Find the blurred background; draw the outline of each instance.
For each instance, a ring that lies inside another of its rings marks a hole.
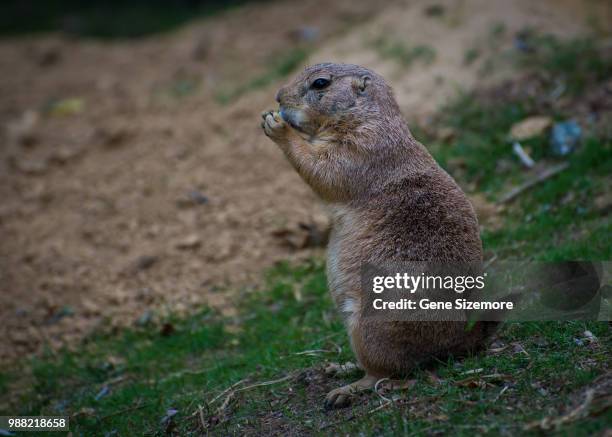
[[[298,1],[9,1],[0,4],[0,311],[1,361],[10,362],[46,348],[72,347],[95,330],[115,332],[122,327],[148,325],[170,313],[183,314],[205,304],[232,315],[236,296],[257,286],[264,271],[278,261],[321,257],[329,222],[317,200],[259,128],[259,112],[274,107],[275,90],[304,65],[323,61],[346,62],[368,66],[383,75],[393,87],[402,110],[415,134],[467,191],[480,216],[487,258],[518,256],[610,259],[610,115],[612,108],[612,3],[602,0],[333,1],[311,0]]]

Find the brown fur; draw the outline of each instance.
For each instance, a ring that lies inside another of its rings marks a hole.
[[[320,64],[308,68],[293,81],[279,91],[277,96],[283,118],[279,112],[264,113],[262,126],[268,136],[278,144],[297,171],[329,207],[332,218],[332,230],[328,252],[328,278],[330,291],[345,320],[356,357],[368,376],[381,378],[406,375],[416,366],[434,357],[465,353],[480,346],[487,336],[487,327],[480,324],[468,332],[462,322],[387,322],[360,317],[361,301],[360,269],[364,263],[379,264],[412,261],[482,261],[482,251],[477,219],[471,204],[452,178],[439,166],[425,148],[411,134],[389,87],[381,76],[360,66],[340,64]],[[323,90],[312,89],[312,82],[318,78],[330,79],[330,84]]]

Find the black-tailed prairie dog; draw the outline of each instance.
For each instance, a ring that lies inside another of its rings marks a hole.
[[[426,148],[413,138],[395,100],[391,89],[381,76],[368,69],[355,65],[326,63],[308,67],[290,83],[279,90],[276,99],[280,105],[279,111],[264,112],[262,126],[266,135],[278,145],[296,170],[328,207],[332,218],[332,229],[328,248],[327,269],[329,290],[344,320],[354,353],[366,376],[356,382],[331,391],[326,397],[326,406],[344,406],[355,392],[373,387],[379,379],[405,376],[418,365],[433,358],[453,354],[460,355],[483,344],[490,329],[481,323],[468,330],[463,322],[391,322],[362,317],[361,267],[364,263],[377,264],[416,261],[481,262],[482,250],[477,219],[471,204],[452,178],[437,164]]]

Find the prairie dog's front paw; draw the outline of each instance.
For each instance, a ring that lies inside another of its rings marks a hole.
[[[279,111],[264,111],[262,114],[263,123],[262,121],[261,126],[268,137],[275,141],[281,140],[285,138],[287,134],[288,127],[284,120],[281,117]]]

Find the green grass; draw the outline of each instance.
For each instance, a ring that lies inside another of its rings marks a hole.
[[[117,0],[104,1],[48,0],[37,1],[29,0],[8,0],[0,3],[0,35],[17,35],[41,32],[58,31],[76,35],[108,39],[141,37],[149,34],[168,31],[194,19],[209,16],[231,7],[239,6],[249,0],[217,0],[187,1],[137,0],[128,2]]]
[[[607,53],[593,38],[587,37],[565,40],[549,35],[543,35],[528,31],[529,36],[527,40],[532,50],[519,56],[517,60],[523,67],[538,70],[543,70],[552,75],[558,80],[557,85],[560,83],[566,86],[569,94],[577,94],[583,91],[588,84],[608,78],[612,75],[612,58],[608,49]]]
[[[70,415],[72,435],[200,435],[333,434],[388,435],[426,435],[431,433],[507,435],[524,434],[523,426],[547,416],[558,417],[581,403],[581,394],[602,374],[609,373],[612,339],[607,322],[537,322],[506,324],[499,333],[502,350],[439,363],[434,367],[441,381],[435,382],[424,369],[415,371],[416,385],[406,391],[390,392],[396,402],[379,409],[381,398],[371,391],[360,396],[349,409],[324,411],[321,404],[327,391],[358,378],[358,374],[340,378],[327,377],[321,370],[324,362],[345,362],[353,359],[346,333],[328,295],[323,261],[317,259],[294,265],[281,263],[266,274],[266,285],[256,292],[237,294],[237,314],[231,318],[207,309],[189,318],[169,318],[162,323],[129,329],[118,335],[98,334],[87,339],[76,351],[51,352],[0,373],[0,414],[45,415]],[[611,141],[588,134],[576,151],[564,159],[570,164],[567,170],[523,193],[503,211],[503,229],[483,232],[484,249],[502,259],[526,257],[542,260],[610,259],[612,227],[609,215],[597,209],[593,199],[609,193],[609,176],[612,172]],[[492,202],[528,176],[513,157],[507,135],[511,125],[534,112],[534,102],[527,100],[493,100],[467,94],[441,111],[436,128],[452,128],[456,135],[444,142],[417,132],[444,167],[449,168],[462,184],[486,195]],[[587,415],[566,424],[557,432],[562,435],[591,435],[603,432],[612,423],[610,410],[595,401]],[[535,159],[552,163],[559,159],[549,155],[546,136],[525,143]],[[272,74],[287,75],[296,63],[279,61]],[[578,341],[587,329],[600,339],[594,344]],[[563,72],[567,81],[580,76],[580,67]],[[550,115],[559,120],[571,116],[551,108]],[[235,384],[238,390],[230,399],[224,391]],[[501,159],[510,162],[503,172],[497,166]],[[450,168],[459,157],[463,162],[459,169]],[[166,418],[170,409],[179,411],[171,419]],[[243,93],[261,85],[249,85]],[[271,381],[270,385],[249,386]],[[480,369],[475,375],[464,373]]]
[[[503,229],[494,232],[486,231],[483,236],[485,247],[502,257],[538,257],[549,260],[568,259],[608,259],[612,258],[611,221],[605,211],[598,210],[594,199],[609,195],[609,176],[612,172],[612,142],[609,137],[598,137],[583,118],[581,122],[584,134],[579,147],[569,156],[560,158],[551,153],[547,132],[520,143],[536,161],[550,166],[566,161],[569,165],[567,170],[521,195],[505,209]],[[494,92],[479,94],[462,94],[443,109],[437,118],[435,129],[450,129],[453,133],[451,140],[441,140],[415,127],[415,135],[428,146],[440,164],[456,177],[461,184],[483,194],[492,202],[497,201],[513,187],[533,177],[512,153],[509,132],[512,125],[532,115],[550,115],[555,122],[573,118],[577,114],[552,102],[543,107],[539,98],[527,97],[498,98],[501,88]],[[540,83],[545,94],[553,90],[561,80],[566,86],[568,95],[576,99],[587,86],[595,86],[612,73],[612,58],[603,56],[593,40],[582,38],[565,42],[549,36],[534,36],[535,52],[523,55],[531,59],[530,67],[545,77]]]
[[[612,173],[612,144],[609,140],[588,135],[584,138],[580,147],[568,157],[560,160],[549,152],[548,136],[542,135],[524,142],[522,146],[530,148],[532,157],[537,161],[546,162],[551,165],[561,162],[569,162],[569,168],[551,180],[537,186],[509,206],[505,214],[506,226],[500,231],[484,234],[485,247],[500,250],[500,255],[508,256],[512,255],[523,256],[555,251],[558,243],[555,237],[573,231],[579,239],[578,230],[594,232],[599,237],[591,243],[572,242],[573,250],[566,252],[588,259],[595,257],[611,259],[610,220],[597,210],[594,201],[597,196],[603,196],[609,191],[607,175]],[[534,176],[525,170],[511,151],[511,144],[507,136],[511,125],[534,113],[526,102],[516,102],[488,105],[481,105],[470,96],[464,96],[448,108],[441,122],[444,126],[452,128],[457,134],[451,142],[441,143],[422,134],[420,139],[429,146],[441,165],[445,167],[465,185],[485,194],[492,201],[496,201],[514,186]],[[502,173],[498,168],[501,161],[508,163]],[[560,120],[567,118],[560,114],[556,118]],[[583,246],[583,253],[576,249]]]
[[[509,324],[501,331],[500,339],[509,347],[499,354],[479,355],[460,360],[440,363],[435,367],[441,383],[433,382],[424,371],[416,371],[417,385],[405,392],[396,392],[400,397],[394,405],[370,414],[381,402],[375,394],[363,394],[350,409],[326,412],[321,406],[325,392],[352,379],[324,377],[320,369],[324,361],[344,362],[353,359],[344,330],[335,314],[326,289],[324,269],[321,262],[314,261],[294,266],[280,264],[268,274],[267,287],[258,292],[242,296],[238,316],[227,319],[209,310],[187,319],[166,321],[166,329],[146,328],[128,330],[118,337],[102,336],[92,338],[76,353],[64,352],[32,361],[32,386],[13,401],[13,407],[1,414],[46,415],[71,415],[72,435],[99,435],[116,430],[118,435],[162,435],[170,428],[181,435],[197,434],[208,430],[214,434],[262,434],[292,430],[303,433],[361,432],[367,435],[387,435],[431,431],[471,434],[475,432],[519,432],[523,425],[567,404],[567,397],[595,379],[609,364],[612,343],[607,324],[594,322]],[[294,379],[239,392],[221,413],[216,412],[225,398],[212,402],[223,390],[248,377],[245,385],[273,380],[301,371],[305,372]],[[571,424],[563,430],[584,435],[604,429],[609,419],[604,415]],[[466,371],[482,368],[481,375],[503,374],[486,385],[475,377],[472,385],[466,382]],[[597,346],[578,345],[575,341],[587,328],[600,338]],[[167,409],[179,410],[169,423],[161,423]],[[6,381],[21,377],[18,369],[3,375]],[[201,406],[203,421],[198,413]]]
[[[327,314],[328,324],[322,321],[324,314],[332,311],[326,292],[325,279],[321,264],[311,263],[293,269],[283,264],[270,273],[268,290],[243,297],[240,315],[234,319],[224,318],[208,310],[186,320],[169,320],[164,323],[173,327],[170,336],[150,327],[127,331],[119,337],[99,336],[90,339],[77,354],[66,352],[37,359],[31,363],[33,378],[32,391],[21,398],[13,414],[75,414],[86,412],[73,421],[74,431],[89,435],[96,429],[118,429],[121,435],[130,435],[138,429],[155,434],[159,431],[159,421],[169,407],[178,408],[181,427],[188,429],[192,425],[185,419],[198,404],[203,404],[227,385],[250,375],[255,379],[273,377],[280,371],[305,367],[314,363],[315,359],[291,355],[303,348],[320,348],[327,345],[323,339],[331,332],[341,333],[340,323]],[[97,401],[96,396],[106,384],[111,392]],[[13,376],[10,372],[3,374],[2,381],[9,381]],[[299,288],[304,296],[298,301],[296,292]],[[116,414],[124,409],[132,409],[129,414]],[[231,327],[239,328],[237,333],[229,333]]]
[[[474,48],[467,49],[464,53],[464,59],[463,61],[464,65],[470,65],[476,61],[481,55],[481,51],[477,48],[473,47]]]

